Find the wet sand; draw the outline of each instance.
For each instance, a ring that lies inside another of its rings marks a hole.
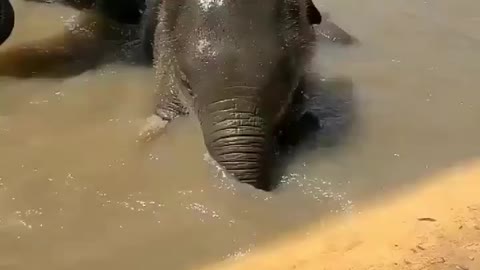
[[[364,207],[366,211],[349,217],[332,220],[326,225],[313,225],[307,228],[260,249],[236,262],[227,261],[220,265],[205,268],[209,270],[235,270],[239,269],[286,270],[294,269],[301,270],[365,270],[384,269],[401,270],[405,269],[460,270],[473,270],[480,269],[480,160],[474,160],[440,172],[425,179],[425,184],[414,190],[406,190],[395,196]]]

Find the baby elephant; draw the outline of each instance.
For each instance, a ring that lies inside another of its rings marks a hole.
[[[139,36],[146,58],[153,58],[157,84],[154,116],[141,135],[148,139],[162,130],[175,118],[190,112],[196,115],[200,123],[205,144],[212,158],[239,181],[267,191],[273,189],[277,180],[273,173],[277,142],[297,127],[305,112],[304,95],[313,95],[304,88],[306,66],[310,58],[316,37],[313,25],[319,25],[321,34],[330,39],[349,44],[352,40],[348,34],[332,23],[322,22],[322,16],[310,0],[25,0],[35,2],[59,2],[79,9],[94,10],[85,14],[79,22],[80,27],[90,32],[73,30],[29,46],[15,47],[0,53],[0,75],[23,77],[38,76],[44,68],[48,73],[55,65],[80,59],[94,59],[86,67],[94,67],[106,49],[105,41],[118,36],[112,34],[124,29],[126,23],[134,26],[134,37]],[[14,12],[8,0],[0,0],[0,43],[10,36],[14,21]],[[122,34],[118,34],[120,41],[130,41]]]
[[[244,0],[240,1],[226,0],[157,0],[158,16],[149,20],[155,21],[154,55],[158,89],[155,117],[150,118],[153,124],[142,135],[150,138],[178,116],[192,112],[198,117],[206,146],[210,156],[229,173],[241,182],[250,184],[259,189],[268,191],[274,188],[273,164],[277,139],[282,130],[296,118],[294,100],[302,95],[306,63],[311,57],[315,34],[312,25],[321,21],[320,14],[309,0]]]

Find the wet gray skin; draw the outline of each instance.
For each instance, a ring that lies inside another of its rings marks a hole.
[[[127,64],[138,64],[151,66],[153,58],[153,38],[157,22],[157,13],[163,1],[153,0],[22,0],[28,2],[34,2],[42,4],[61,5],[67,6],[81,11],[80,16],[65,31],[46,40],[41,40],[23,44],[4,51],[0,51],[0,76],[5,76],[22,78],[41,77],[48,77],[57,78],[77,75],[113,60],[119,60]],[[307,0],[309,20],[320,36],[326,36],[324,32],[329,32],[328,39],[335,42],[348,40],[349,35],[336,25],[327,21],[322,21],[322,17],[311,0]],[[4,16],[6,22],[1,33],[3,37],[7,38],[14,24],[7,24],[9,16]],[[5,7],[5,15],[14,15]],[[5,5],[9,2],[1,2]],[[341,37],[346,34],[347,38]]]
[[[291,117],[292,111],[291,102],[294,95],[300,93],[305,65],[310,58],[310,52],[315,36],[313,25],[321,25],[322,17],[311,0],[266,0],[260,5],[254,0],[236,2],[232,1],[154,0],[124,0],[120,2],[111,0],[53,1],[79,9],[95,9],[80,18],[76,29],[87,29],[90,34],[82,35],[85,31],[68,31],[57,36],[39,46],[35,44],[21,46],[4,51],[0,55],[0,76],[30,77],[35,76],[69,76],[97,66],[102,62],[103,53],[112,49],[103,42],[113,37],[123,39],[122,29],[128,24],[138,25],[138,35],[145,58],[150,59],[155,55],[158,85],[157,116],[160,120],[160,130],[176,116],[194,112],[200,121],[206,146],[212,157],[238,180],[264,190],[273,189],[272,164],[276,137]],[[83,59],[92,63],[80,64],[71,72],[58,72],[54,65],[59,64],[61,70],[66,70],[63,65],[70,60],[79,64]],[[121,24],[117,27],[112,26],[104,17]],[[26,0],[47,3],[47,0]],[[121,32],[117,36],[111,32]]]
[[[315,36],[308,19],[306,1],[263,0],[261,5],[255,0],[213,2],[208,4],[192,0],[164,0],[161,9],[155,36],[155,53],[156,70],[159,89],[169,89],[158,93],[157,115],[167,122],[189,111],[195,113],[199,119],[205,144],[210,155],[215,160],[240,182],[247,183],[259,189],[270,190],[274,187],[273,167],[275,140],[279,130],[288,117],[293,97],[303,79],[305,65],[308,61]]]
[[[9,0],[1,0],[0,3],[0,45],[4,43],[10,36],[13,30],[15,21],[15,15],[14,10]]]

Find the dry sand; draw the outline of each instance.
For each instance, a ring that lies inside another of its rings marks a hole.
[[[480,161],[472,161],[429,177],[424,185],[412,187],[408,190],[364,207],[363,213],[330,221],[328,225],[314,225],[295,235],[290,235],[269,246],[259,248],[253,253],[235,261],[227,261],[206,268],[210,270],[274,270],[294,269],[301,270],[331,270],[416,269],[433,269],[480,270]]]

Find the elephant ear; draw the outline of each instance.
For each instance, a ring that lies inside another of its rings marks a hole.
[[[318,24],[320,24],[322,20],[322,16],[321,14],[314,4],[312,0],[308,0],[306,1],[307,9],[307,14],[308,20],[311,25]]]
[[[15,21],[15,15],[13,7],[10,2],[9,0],[0,0],[0,45],[4,43],[10,36],[13,30]]]

